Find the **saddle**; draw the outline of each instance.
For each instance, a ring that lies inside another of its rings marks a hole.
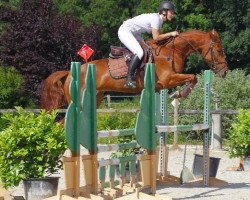
[[[111,77],[115,79],[122,79],[127,77],[128,67],[129,62],[131,59],[133,55],[134,54],[125,47],[112,46],[114,45],[110,46],[111,50],[109,56],[108,62],[108,66],[109,72]],[[138,70],[137,68],[136,74],[140,74],[140,71],[146,71],[144,70],[146,63],[152,63],[153,61],[153,57],[152,48],[143,41],[139,43],[143,49],[144,55],[142,59],[142,63]]]

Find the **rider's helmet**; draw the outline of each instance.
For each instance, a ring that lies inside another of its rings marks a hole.
[[[169,1],[163,1],[160,5],[158,10],[160,14],[163,10],[172,10],[176,13],[177,12],[176,9],[175,5],[171,2]]]

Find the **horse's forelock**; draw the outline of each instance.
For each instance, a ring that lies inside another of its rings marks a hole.
[[[218,42],[220,42],[220,38],[218,32],[214,29],[213,29],[209,32],[211,39],[212,37],[213,41]]]

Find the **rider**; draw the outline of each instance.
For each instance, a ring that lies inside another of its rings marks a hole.
[[[176,31],[165,33],[161,33],[162,23],[168,20],[171,21],[173,18],[176,11],[176,7],[172,2],[168,1],[164,1],[159,5],[158,13],[154,13],[142,14],[133,18],[126,20],[120,27],[118,31],[118,36],[120,40],[133,54],[133,56],[129,62],[127,78],[124,87],[129,88],[136,88],[136,82],[132,80],[135,70],[139,67],[141,63],[141,59],[143,58],[143,50],[140,45],[138,41],[144,41],[140,34],[145,33],[152,34],[153,40],[161,40],[167,38],[171,36],[176,37],[179,33]]]

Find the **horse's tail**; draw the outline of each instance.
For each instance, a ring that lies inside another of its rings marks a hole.
[[[53,109],[57,109],[64,105],[66,102],[63,86],[65,81],[67,77],[70,72],[68,71],[58,71],[54,73],[53,73],[44,81],[41,94],[41,108],[50,111]]]

